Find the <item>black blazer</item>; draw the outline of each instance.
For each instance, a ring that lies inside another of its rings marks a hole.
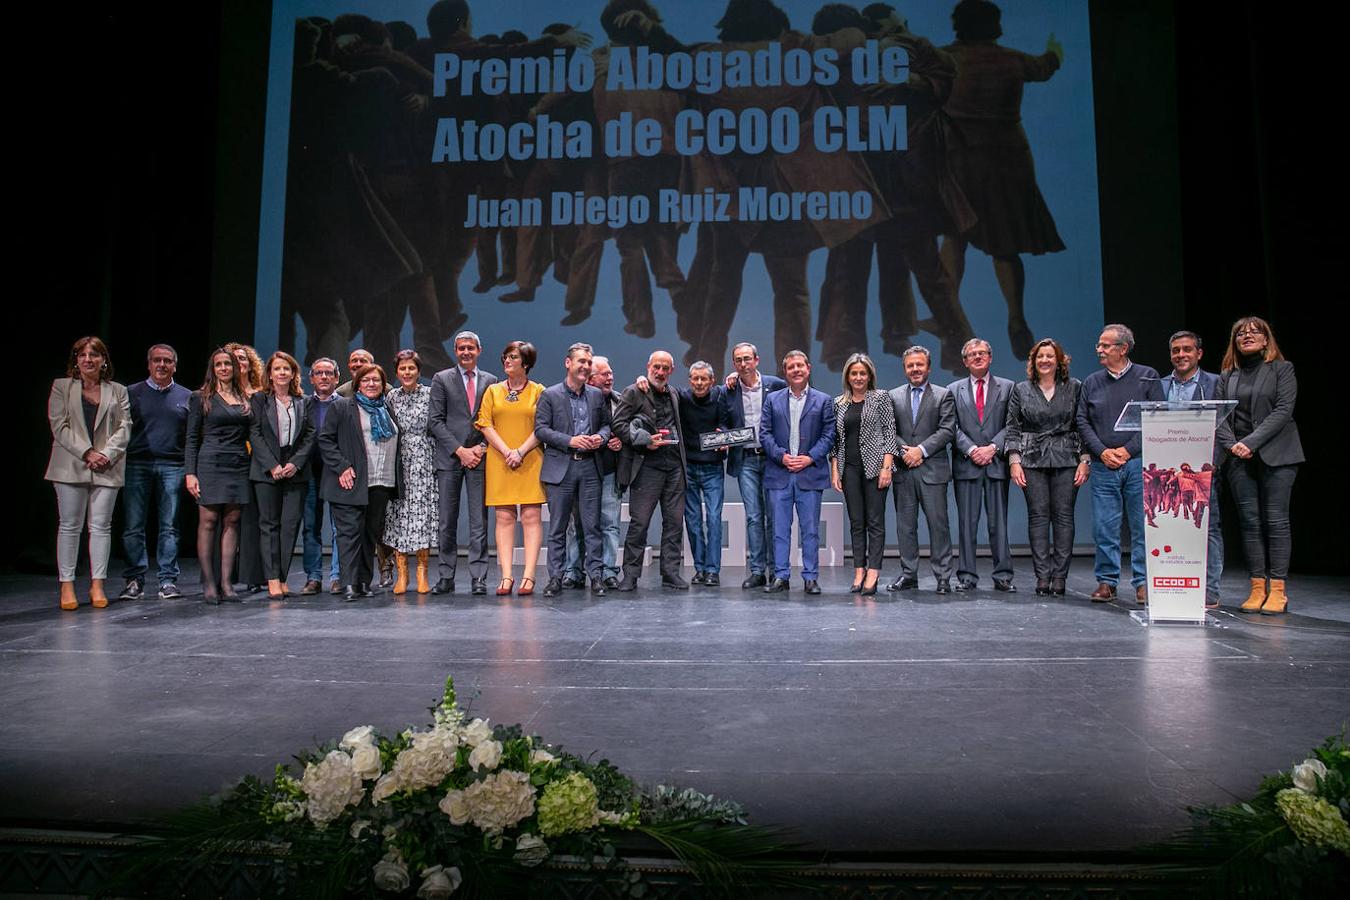
[[[635,386],[630,386],[621,393],[618,407],[613,416],[612,433],[620,438],[622,445],[616,470],[616,482],[621,492],[636,480],[648,450],[652,435],[643,428],[635,426],[635,419],[642,418],[648,425],[656,421],[652,397],[652,387],[647,391],[641,391]],[[679,392],[670,385],[670,396],[672,401],[676,432],[679,439],[678,454],[682,470],[686,467],[684,435],[680,433]]]
[[[340,398],[333,403],[325,418],[324,424],[318,435],[317,441],[324,467],[321,483],[321,495],[326,502],[350,505],[366,505],[368,501],[368,466],[358,407],[355,400]],[[340,474],[350,467],[355,471],[355,483],[350,491],[343,489],[338,481]],[[396,456],[396,486],[394,496],[399,497],[402,492],[402,461],[397,459],[402,450],[401,441]]]
[[[249,400],[252,410],[250,429],[250,445],[252,450],[250,481],[274,483],[270,470],[283,463],[277,429],[277,405],[274,395],[258,391]],[[307,481],[310,476],[308,462],[313,451],[315,438],[312,421],[308,413],[308,397],[293,397],[292,401],[298,422],[298,429],[292,441],[292,454],[288,461],[298,468],[297,474],[284,481],[295,483]]]
[[[1293,414],[1297,395],[1297,383],[1293,364],[1282,359],[1261,364],[1257,369],[1252,399],[1252,408],[1247,410],[1254,427],[1249,435],[1235,435],[1232,426],[1232,416],[1227,417],[1216,427],[1216,442],[1226,453],[1236,442],[1242,442],[1267,465],[1276,466],[1303,463],[1305,459]],[[1237,399],[1238,369],[1221,373],[1215,399]]]

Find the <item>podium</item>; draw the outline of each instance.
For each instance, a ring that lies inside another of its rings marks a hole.
[[[1215,426],[1236,407],[1236,400],[1204,400],[1184,402],[1135,401],[1127,404],[1115,424],[1116,431],[1141,431],[1144,485],[1146,568],[1149,599],[1147,609],[1130,613],[1139,624],[1178,623],[1205,624],[1205,613],[1208,516],[1211,497],[1217,496],[1217,469],[1213,464]]]

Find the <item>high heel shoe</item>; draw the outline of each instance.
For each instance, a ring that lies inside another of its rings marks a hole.
[[[517,591],[517,596],[528,596],[534,593],[535,579],[531,577],[523,577],[521,581],[521,586]]]
[[[78,608],[78,599],[73,582],[60,582],[60,608],[64,610],[74,610]]]
[[[875,580],[870,586],[864,585],[860,587],[859,593],[863,596],[874,596],[877,592],[877,583]]]
[[[506,596],[511,594],[514,586],[514,578],[503,578],[496,590],[496,596]]]
[[[267,583],[269,599],[278,600],[285,598],[286,592],[282,582],[277,579],[269,579]]]
[[[106,608],[109,602],[104,590],[104,583],[103,579],[92,579],[90,587],[90,595],[91,605],[95,608]]]

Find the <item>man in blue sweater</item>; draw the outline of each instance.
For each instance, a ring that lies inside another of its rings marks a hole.
[[[1133,332],[1123,324],[1106,325],[1095,347],[1102,369],[1084,379],[1076,421],[1083,444],[1092,457],[1089,485],[1093,512],[1096,553],[1094,572],[1098,585],[1091,597],[1094,602],[1108,602],[1114,598],[1121,573],[1120,536],[1122,515],[1128,515],[1131,542],[1130,559],[1136,599],[1141,605],[1147,602],[1141,434],[1136,431],[1115,431],[1114,425],[1126,404],[1132,401],[1164,401],[1158,372],[1150,367],[1130,362],[1129,354],[1134,345]]]
[[[147,353],[149,378],[127,388],[133,426],[128,451],[123,499],[125,519],[123,538],[126,583],[119,599],[136,600],[144,596],[144,582],[148,564],[144,527],[152,500],[157,505],[158,537],[156,556],[160,599],[182,597],[176,583],[179,577],[177,512],[184,481],[184,447],[190,390],[174,382],[177,358],[175,350],[167,344],[155,344]]]

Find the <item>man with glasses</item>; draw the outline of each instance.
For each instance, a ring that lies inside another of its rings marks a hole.
[[[1008,408],[1013,389],[1012,381],[991,374],[992,352],[990,344],[979,338],[972,338],[963,345],[960,355],[970,375],[947,386],[955,402],[956,430],[952,453],[955,495],[957,504],[960,553],[955,590],[961,592],[973,590],[978,582],[976,567],[976,541],[982,508],[986,516],[993,563],[992,579],[995,591],[1014,592],[1012,561],[1007,531],[1008,467],[1003,454]]]
[[[1219,376],[1198,368],[1203,355],[1203,340],[1195,333],[1184,329],[1173,334],[1169,340],[1169,352],[1174,371],[1161,380],[1161,390],[1169,402],[1215,400],[1219,382]],[[1220,606],[1220,586],[1224,557],[1224,549],[1218,502],[1219,481],[1211,476],[1205,478],[1203,464],[1200,473],[1188,476],[1187,480],[1197,484],[1209,483],[1209,494],[1194,497],[1195,509],[1208,510],[1206,608],[1214,609]],[[1216,443],[1210,471],[1217,471],[1223,453]],[[1195,512],[1197,518],[1204,512]]]
[[[1076,420],[1083,445],[1092,457],[1089,485],[1093,512],[1096,553],[1094,572],[1098,584],[1090,598],[1095,602],[1108,602],[1115,598],[1121,573],[1121,517],[1128,517],[1131,544],[1130,555],[1133,585],[1138,604],[1147,604],[1144,498],[1143,500],[1142,438],[1138,431],[1116,431],[1114,425],[1128,402],[1165,400],[1157,371],[1128,359],[1135,342],[1131,329],[1121,324],[1108,324],[1101,333],[1095,349],[1102,369],[1084,378]]]
[[[768,540],[772,535],[771,512],[763,482],[765,463],[764,451],[759,440],[759,427],[766,396],[786,387],[786,382],[779,377],[758,373],[760,359],[755,344],[740,342],[731,351],[735,374],[727,379],[726,398],[731,414],[731,429],[752,428],[755,436],[751,444],[730,448],[727,469],[728,475],[737,479],[746,521],[748,573],[742,584],[743,589],[763,588],[767,583]]]
[[[168,344],[155,344],[147,354],[148,378],[127,388],[133,428],[127,451],[126,479],[123,494],[125,518],[123,545],[127,564],[124,588],[119,599],[136,600],[144,595],[144,580],[148,567],[145,526],[151,502],[155,504],[158,526],[156,557],[160,599],[174,599],[182,596],[176,584],[179,573],[176,515],[184,479],[184,451],[190,390],[175,383],[177,352]]]
[[[300,593],[307,596],[318,594],[322,589],[322,537],[326,505],[320,492],[323,469],[322,455],[316,453],[311,455],[311,471],[302,513],[303,559],[306,581]],[[323,423],[336,397],[339,374],[337,362],[330,358],[322,357],[312,362],[309,376],[313,392],[304,408],[311,428],[316,433]],[[337,595],[343,591],[339,575],[339,556],[334,543],[329,573],[330,593]],[[327,515],[332,535],[336,535],[330,508]]]

